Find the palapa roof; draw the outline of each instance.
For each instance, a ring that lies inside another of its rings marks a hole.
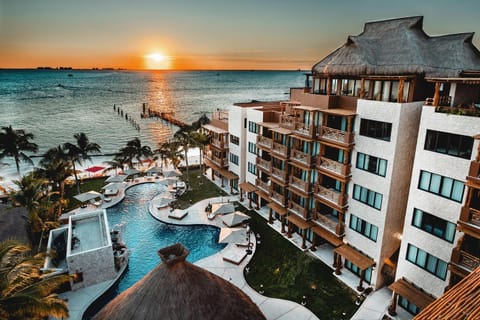
[[[181,243],[176,244],[159,250],[159,254],[163,262],[134,285],[108,303],[93,319],[147,319],[234,319],[266,319],[259,309],[245,293],[229,282],[209,272],[184,260],[189,252]]]
[[[468,72],[475,71],[480,73],[480,52],[472,43],[473,33],[450,34],[441,36],[428,36],[423,29],[423,16],[417,16],[365,23],[363,32],[357,36],[349,36],[345,44],[314,65],[311,71],[315,74],[326,74],[334,76],[386,75],[390,76],[416,74],[421,74],[427,77],[460,77],[463,71]]]

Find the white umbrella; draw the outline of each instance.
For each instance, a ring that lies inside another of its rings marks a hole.
[[[111,176],[104,181],[106,182],[122,182],[129,176],[125,175],[113,175],[115,176]]]
[[[182,176],[182,173],[177,170],[166,170],[162,172],[165,177],[178,177]]]
[[[163,171],[161,167],[156,166],[151,168],[150,168],[145,172],[148,173],[162,173]]]
[[[214,215],[224,214],[233,213],[235,210],[233,203],[215,203],[213,204],[212,205],[212,210],[211,214]]]
[[[110,182],[112,183],[109,183],[101,188],[101,189],[105,190],[106,189],[119,189],[123,187],[123,183],[114,182]]]
[[[239,211],[236,211],[236,212],[222,216],[222,219],[223,223],[230,227],[238,225],[251,218],[247,215]]]
[[[247,237],[245,228],[221,228],[220,234],[219,237],[219,243],[245,243]]]
[[[161,208],[165,207],[170,204],[173,200],[172,198],[164,197],[159,197],[161,198],[156,198],[154,203],[157,208]]]
[[[78,195],[74,196],[74,198],[81,202],[86,202],[97,198],[101,198],[102,196],[103,195],[98,192],[94,191],[87,191],[89,192],[82,193]]]
[[[133,168],[131,168],[129,169],[124,171],[123,174],[128,175],[126,176],[132,175],[136,175],[142,172],[138,170]]]

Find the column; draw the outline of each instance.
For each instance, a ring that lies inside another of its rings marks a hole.
[[[243,190],[240,186],[240,202],[244,201],[243,200]]]
[[[365,275],[365,270],[361,270],[360,279],[359,284],[356,289],[361,292],[365,289],[363,286],[363,282]]]
[[[435,84],[435,91],[433,101],[433,106],[437,107],[439,103],[439,100],[440,84],[441,83],[437,82]]]
[[[289,222],[287,229],[287,236],[288,238],[292,238],[291,223]]]
[[[404,89],[405,78],[401,78],[399,82],[399,84],[397,96],[397,102],[399,103],[403,103]]]
[[[285,217],[283,214],[281,217],[281,233],[284,234],[285,234]]]
[[[303,229],[302,236],[302,244],[301,248],[304,249],[306,249],[306,229]]]
[[[313,237],[313,239],[312,244],[310,248],[311,251],[316,251],[316,242],[317,236],[314,232]]]
[[[362,78],[361,81],[360,95],[359,97],[360,99],[364,99],[365,89],[365,78]]]
[[[252,209],[252,202],[251,193],[249,192],[247,192],[247,196],[249,201],[249,209]]]
[[[273,211],[271,207],[269,210],[269,217],[268,222],[269,224],[273,224],[273,214],[272,210]]]
[[[332,80],[330,76],[328,76],[327,81],[327,95],[331,95],[332,85]]]
[[[396,308],[397,300],[398,296],[396,292],[393,292],[393,297],[390,305],[388,309],[388,313],[392,316],[394,316],[398,313],[396,313]]]
[[[336,259],[337,257],[336,261],[335,272],[336,275],[340,275],[342,274],[341,270],[342,266],[341,256],[338,254],[336,254]]]

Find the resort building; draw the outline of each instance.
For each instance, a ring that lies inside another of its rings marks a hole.
[[[479,265],[480,167],[478,153],[479,141],[474,139],[480,132],[480,53],[472,43],[472,33],[430,37],[422,30],[423,16],[366,23],[361,35],[348,37],[346,43],[313,66],[312,72],[306,75],[305,87],[290,89],[290,101],[239,103],[229,109],[228,126],[225,130],[230,142],[225,155],[229,161],[222,170],[231,171],[239,178],[234,188],[248,197],[250,206],[260,210],[269,210],[268,221],[280,220],[282,233],[289,237],[296,233],[301,237],[301,249],[314,251],[320,246],[333,252],[331,264],[339,275],[347,269],[359,277],[357,290],[361,292],[367,286],[376,289],[387,286],[392,290],[393,302],[389,310],[394,314],[398,304],[412,314],[416,313]],[[213,139],[216,130],[209,126]],[[213,163],[212,172],[218,169]]]

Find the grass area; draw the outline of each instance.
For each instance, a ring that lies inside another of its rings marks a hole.
[[[356,295],[353,291],[334,277],[332,269],[317,259],[303,252],[267,225],[267,221],[255,212],[239,207],[251,216],[250,226],[255,233],[259,233],[261,242],[257,247],[255,254],[249,264],[249,274],[245,273],[246,280],[255,290],[260,291],[262,285],[266,296],[290,300],[301,303],[305,295],[306,307],[322,319],[350,319],[358,308],[355,303]]]
[[[92,190],[100,192],[102,187],[105,185],[105,181],[108,177],[99,177],[101,178],[96,178],[83,180],[80,184],[80,193],[86,192]],[[65,199],[68,199],[68,204],[65,210],[67,212],[81,205],[81,203],[72,196],[77,195],[77,190],[75,184],[65,185]]]
[[[187,209],[191,204],[207,198],[223,196],[227,195],[224,191],[218,188],[215,184],[205,177],[202,177],[200,169],[189,169],[190,185],[190,190],[186,192],[182,195],[176,200],[176,207],[180,209]],[[186,176],[186,171],[183,171],[184,176],[182,180],[187,181]]]

